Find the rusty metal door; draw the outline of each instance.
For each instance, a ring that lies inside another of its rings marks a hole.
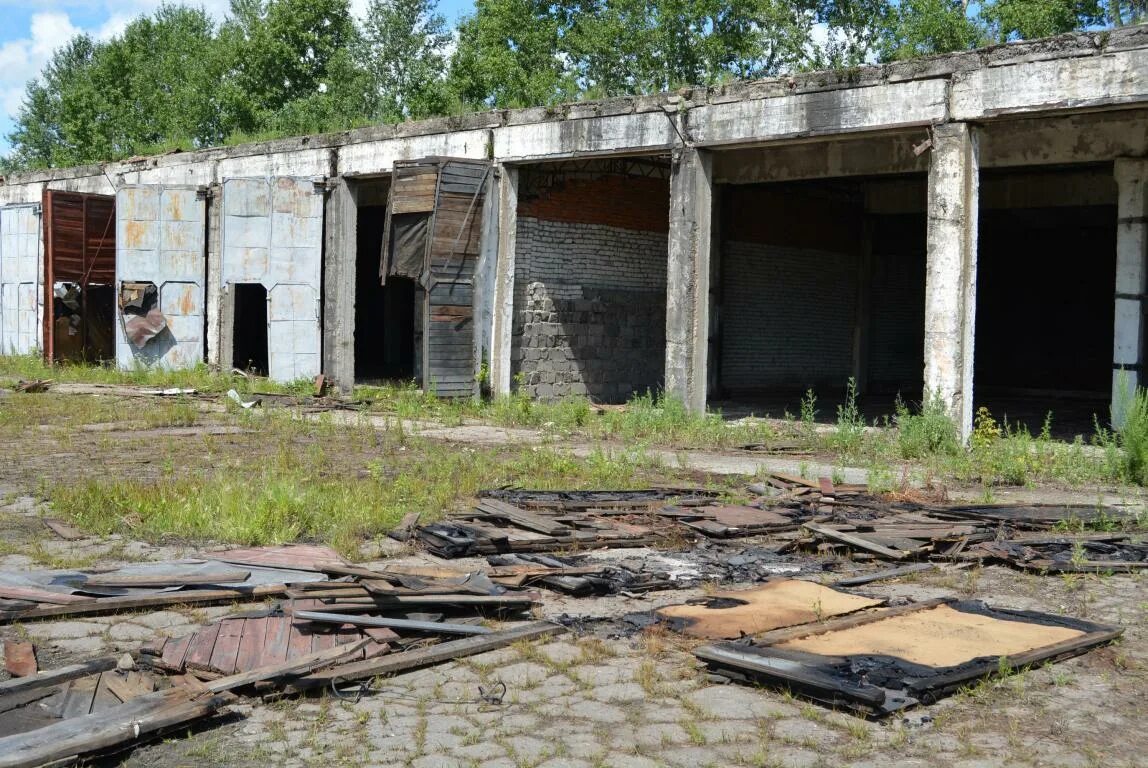
[[[40,206],[35,204],[0,207],[0,354],[28,354],[39,348],[40,310],[39,304],[40,286]]]
[[[116,328],[116,358],[120,368],[131,368],[140,364],[174,369],[194,366],[204,359],[204,341],[206,266],[205,202],[192,186],[128,185],[117,191],[116,281],[119,300]],[[155,285],[154,306],[150,308],[156,327],[162,327],[155,335],[128,333],[140,316],[138,308],[125,308],[126,285]]]
[[[323,200],[322,188],[311,178],[274,177],[270,178],[232,178],[223,180],[222,280],[226,291],[229,285],[244,283],[260,283],[268,290],[268,366],[270,379],[280,381],[309,380],[320,373],[321,330],[319,309],[322,268]]]
[[[52,190],[45,190],[43,197],[44,263],[44,354],[49,361],[63,356],[93,362],[114,356],[114,322],[110,314],[110,294],[114,292],[115,272],[115,196]],[[79,300],[70,307],[66,298],[57,308],[55,293],[56,284],[78,286]],[[80,319],[57,344],[56,328],[65,318],[56,316],[71,310],[73,319]],[[89,300],[93,290],[103,294],[104,302]]]

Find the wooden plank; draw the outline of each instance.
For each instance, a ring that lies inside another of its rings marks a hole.
[[[82,539],[87,536],[82,531],[59,520],[47,518],[41,520],[48,528],[61,538],[70,541]]]
[[[815,523],[809,522],[803,524],[803,527],[818,535],[856,547],[890,559],[900,560],[906,558],[910,553],[886,547],[862,537],[857,536]]]
[[[4,645],[5,669],[14,677],[25,677],[36,674],[38,670],[35,648],[31,642],[12,640],[5,640]]]
[[[109,679],[115,676],[115,671],[109,671],[99,675],[91,707],[91,713],[101,712],[118,705],[124,701],[108,687]]]
[[[400,636],[391,629],[382,627],[362,627],[362,631],[369,637],[379,643],[390,643],[399,640]]]
[[[182,671],[184,668],[184,660],[194,633],[175,639],[171,639],[165,644],[163,652],[159,659],[161,667],[175,671]]]
[[[194,669],[210,669],[210,663],[213,650],[220,631],[220,623],[208,625],[208,626],[194,633],[184,660],[184,667],[189,670]]]
[[[370,641],[365,638],[350,644],[339,645],[317,652],[308,653],[282,664],[267,665],[250,671],[218,679],[207,683],[205,687],[211,692],[219,693],[233,690],[267,680],[286,677],[290,675],[303,674],[353,656],[359,653]]]
[[[133,575],[122,575],[114,573],[100,574],[89,576],[85,582],[87,586],[136,588],[210,584],[224,584],[242,582],[250,577],[250,571],[237,569],[221,570],[196,573],[184,573]]]
[[[0,585],[0,598],[27,600],[40,603],[47,603],[63,605],[67,604],[82,603],[93,599],[85,596],[30,587]]]
[[[179,687],[174,687],[137,698],[101,713],[67,719],[31,732],[0,738],[0,768],[30,768],[79,755],[88,754],[131,742],[211,714],[225,702],[222,696],[203,696]]]
[[[115,656],[106,656],[53,670],[42,671],[34,675],[0,682],[0,696],[6,696],[46,687],[58,685],[69,681],[115,668],[119,659]]]
[[[567,628],[548,622],[535,622],[488,634],[440,643],[431,647],[387,655],[382,658],[340,665],[331,669],[311,674],[287,687],[287,691],[300,690],[326,685],[332,680],[349,680],[388,675],[502,648],[516,642],[532,640],[564,633]]]
[[[43,606],[27,610],[3,612],[0,616],[0,622],[22,621],[70,616],[115,613],[130,609],[163,607],[177,605],[195,605],[224,603],[245,600],[257,600],[264,597],[285,595],[286,587],[282,585],[261,585],[244,591],[231,589],[173,591],[153,595],[94,598],[85,598],[81,601],[65,605]]]
[[[292,632],[293,619],[288,616],[276,616],[268,618],[267,626],[265,630],[265,640],[262,655],[262,663],[266,665],[281,664],[286,661]]]
[[[324,612],[301,612],[296,614],[297,618],[318,622],[340,624],[345,623],[367,627],[376,627],[445,634],[472,635],[489,634],[493,630],[479,625],[413,621],[402,619],[351,614]]]
[[[830,582],[831,586],[837,587],[858,586],[876,581],[899,577],[920,572],[936,570],[937,566],[931,563],[919,563],[897,568],[884,570],[858,576],[846,578]]]
[[[74,680],[66,684],[63,704],[61,708],[61,719],[67,719],[81,717],[91,712],[99,679],[99,675],[95,675]]]
[[[240,672],[247,671],[262,666],[263,651],[266,639],[267,628],[271,619],[267,617],[255,617],[246,620],[235,663],[235,671]]]
[[[333,548],[322,545],[296,544],[271,547],[242,548],[210,553],[212,559],[235,564],[314,571],[314,563],[321,561],[346,562]]]
[[[570,532],[570,527],[553,521],[535,513],[524,510],[507,503],[494,499],[482,499],[477,508],[482,512],[508,521],[520,527],[547,535],[562,535]]]
[[[225,675],[233,674],[236,670],[236,660],[247,619],[240,618],[238,619],[226,619],[219,622],[220,626],[218,634],[211,656],[209,664],[210,669]]]
[[[132,670],[122,675],[114,671],[105,673],[102,677],[109,690],[117,696],[120,700],[125,702],[137,697],[155,691],[155,684],[153,680],[137,671]]]
[[[291,632],[288,643],[287,660],[302,657],[312,652],[313,634],[309,625],[293,617],[291,624]]]
[[[831,479],[827,477],[820,477],[818,480],[818,487],[821,493],[825,496],[829,496],[831,497],[835,495],[835,491],[833,483]]]

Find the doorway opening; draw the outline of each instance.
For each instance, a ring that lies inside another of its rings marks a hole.
[[[232,356],[233,367],[261,376],[267,376],[269,369],[268,342],[268,295],[265,287],[258,283],[241,283],[232,285],[234,309]]]
[[[416,377],[416,311],[416,283],[411,279],[398,276],[389,276],[385,285],[380,284],[379,261],[383,241],[386,213],[385,192],[382,197],[383,204],[358,206],[357,215],[355,328],[355,380],[359,383],[404,380],[410,380]]]

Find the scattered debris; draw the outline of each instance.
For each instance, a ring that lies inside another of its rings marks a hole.
[[[233,401],[243,409],[248,409],[262,405],[262,400],[258,398],[251,401],[244,401],[237,391],[233,388],[226,393],[227,397]]]
[[[738,680],[779,686],[834,707],[843,706],[878,717],[920,703],[931,703],[973,681],[1020,668],[1073,656],[1120,636],[1122,629],[1062,616],[991,608],[980,602],[939,599],[771,632],[745,641],[715,644],[696,648],[694,654],[714,671]]]
[[[690,636],[711,639],[731,639],[756,634],[777,628],[822,621],[827,617],[837,616],[880,605],[883,601],[842,592],[807,581],[795,580],[774,580],[754,589],[720,592],[687,603],[658,609],[654,614],[675,630]]]
[[[1023,538],[979,543],[965,553],[966,557],[998,561],[1025,570],[1040,572],[1079,573],[1131,572],[1148,568],[1148,543],[1132,543],[1126,535],[1099,534],[1091,536],[1061,536],[1045,538]]]
[[[149,389],[141,390],[141,394],[166,397],[177,396],[185,396],[198,394],[198,390],[191,388],[180,388],[153,389]]]
[[[6,671],[14,677],[25,677],[37,674],[38,666],[34,645],[30,642],[13,640],[5,640],[4,645],[4,659]]]
[[[79,530],[61,521],[48,518],[42,518],[43,524],[61,538],[68,541],[72,541],[86,538],[86,534]]]
[[[42,393],[47,391],[54,380],[50,379],[42,379],[29,381],[19,380],[12,390],[18,393]]]

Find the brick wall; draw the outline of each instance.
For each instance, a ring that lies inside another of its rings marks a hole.
[[[520,198],[518,216],[560,222],[592,224],[649,232],[668,233],[668,215],[669,181],[662,179],[611,174],[592,178],[568,178],[528,190]]]
[[[517,233],[513,366],[525,393],[549,401],[569,395],[586,395],[598,402],[623,402],[636,392],[661,389],[664,369],[668,191],[661,181],[659,197],[650,200],[652,180],[605,176],[599,180],[570,182],[520,204]]]

